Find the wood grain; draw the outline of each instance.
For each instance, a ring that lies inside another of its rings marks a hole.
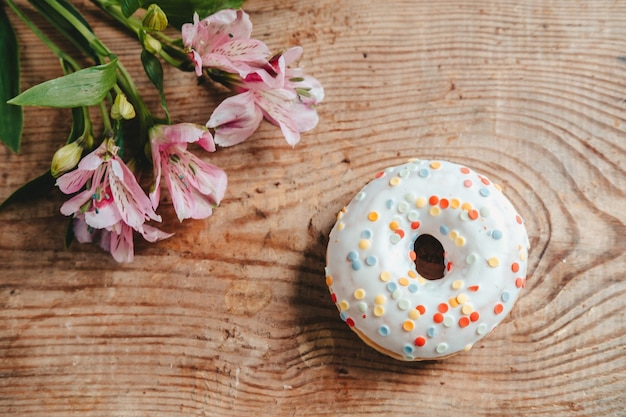
[[[266,123],[252,139],[238,146],[221,150],[205,158],[227,170],[230,183],[225,201],[208,221],[176,222],[170,205],[162,209],[165,230],[177,232],[173,238],[153,245],[137,241],[135,263],[121,266],[92,246],[73,244],[69,252],[62,247],[66,220],[57,212],[63,199],[56,191],[16,205],[0,214],[0,414],[7,416],[161,416],[334,415],[349,416],[408,415],[448,416],[454,413],[476,416],[622,416],[626,407],[626,259],[624,239],[626,232],[626,61],[626,3],[601,0],[595,2],[486,0],[320,2],[252,0],[245,4],[254,24],[254,34],[275,49],[299,44],[305,49],[300,65],[323,82],[328,97],[319,108],[320,125],[292,150],[274,127]],[[323,275],[326,240],[337,213],[377,170],[412,157],[439,158],[466,164],[500,183],[526,220],[531,241],[529,281],[511,315],[473,350],[443,361],[405,364],[382,356],[366,346],[343,325],[328,295]],[[0,147],[0,199],[6,198],[21,183],[47,169],[52,154],[69,131],[68,111],[28,108],[21,156]],[[194,76],[167,69],[166,88],[174,120],[205,123],[220,97],[209,83],[198,85]],[[158,109],[158,99],[141,73],[136,43],[86,1],[75,3],[130,69],[153,109]],[[21,44],[24,88],[61,74],[56,61],[22,25],[14,20]]]

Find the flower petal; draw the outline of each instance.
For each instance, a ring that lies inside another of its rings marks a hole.
[[[255,104],[252,92],[245,92],[225,99],[215,110],[207,123],[207,127],[216,129],[214,137],[215,143],[221,146],[230,146],[235,145],[244,141],[256,131],[262,119],[262,114]]]

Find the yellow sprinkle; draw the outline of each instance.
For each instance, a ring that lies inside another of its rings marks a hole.
[[[411,270],[406,273],[408,274],[410,278],[417,278],[417,273]]]
[[[451,307],[455,308],[459,306],[459,304],[456,298],[454,297],[453,297],[449,299],[448,303]]]
[[[464,304],[461,309],[462,313],[465,315],[470,315],[473,311],[473,307],[469,304]]]
[[[452,230],[449,234],[450,239],[454,241],[458,236],[459,236],[458,231],[454,230]]]
[[[427,200],[423,197],[418,197],[415,204],[417,208],[422,208],[427,205]]]
[[[472,350],[470,349],[474,346],[472,344],[468,344],[464,347],[464,351],[467,352],[467,351]]]
[[[384,315],[384,309],[382,306],[378,305],[376,306],[375,306],[373,310],[373,314],[377,317],[382,317],[380,316]]]
[[[462,293],[458,295],[457,294],[456,301],[459,302],[457,303],[461,305],[465,303],[466,303],[468,298],[466,294]]]
[[[431,216],[438,216],[440,213],[440,208],[438,206],[434,206],[430,208],[429,212]]]
[[[371,245],[371,241],[367,239],[363,239],[359,241],[359,248],[365,250],[363,249],[368,249]]]
[[[405,287],[409,285],[409,282],[407,278],[402,277],[402,278],[399,279],[398,282],[401,286],[405,286]]]
[[[345,223],[341,222],[339,222],[337,226],[337,229],[340,231],[344,229],[345,227]]]
[[[405,331],[409,332],[413,330],[415,326],[414,322],[410,320],[406,320],[403,324],[402,326]]]
[[[420,284],[424,284],[426,283],[426,279],[421,276],[417,276],[419,277],[417,279]]]
[[[525,261],[527,257],[527,255],[525,251],[520,251],[520,259],[521,261]]]
[[[455,239],[455,244],[457,247],[461,247],[465,245],[466,241],[465,237],[459,236]]]
[[[381,281],[386,282],[390,280],[391,275],[389,272],[385,271],[384,271],[382,272],[381,272],[379,277]]]
[[[499,184],[495,183],[493,184],[495,188],[499,191],[502,191],[502,187]]]
[[[389,181],[389,185],[392,186],[397,186],[401,182],[400,178],[396,177],[394,177]]]
[[[472,207],[471,203],[467,202],[464,202],[461,207],[463,211],[468,211],[472,209]]]
[[[437,161],[433,161],[432,163],[431,161],[430,167],[433,169],[439,169],[441,167],[441,163]]]
[[[421,315],[419,311],[415,309],[411,309],[409,312],[409,318],[413,320],[415,320],[419,319]]]
[[[464,286],[464,282],[461,280],[455,280],[451,285],[453,289],[457,290],[462,288]]]
[[[378,214],[376,211],[373,211],[368,214],[368,220],[373,221],[373,222],[378,220],[379,215]]]
[[[354,295],[355,299],[360,300],[364,298],[365,296],[365,291],[362,289],[358,289],[354,291]]]
[[[333,280],[332,276],[327,276],[326,278],[326,282],[327,286],[331,286],[333,282]]]
[[[459,208],[461,204],[459,199],[455,198],[454,198],[450,200],[449,208],[455,209]]]
[[[377,305],[382,305],[386,303],[387,299],[385,295],[380,294],[375,297],[374,302]]]
[[[389,228],[393,231],[397,230],[400,226],[398,222],[394,221],[393,221],[389,223]]]
[[[497,257],[492,257],[487,260],[488,265],[493,268],[497,267],[499,265],[499,261]]]
[[[346,300],[342,300],[339,305],[340,310],[343,311],[348,310],[349,308],[349,304]]]

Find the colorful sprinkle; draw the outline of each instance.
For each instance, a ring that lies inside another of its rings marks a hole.
[[[418,175],[423,178],[427,178],[429,175],[429,170],[424,168],[422,170],[421,168],[418,174]]]
[[[438,324],[443,322],[444,318],[443,314],[439,313],[435,313],[433,316],[433,321]]]
[[[480,195],[484,197],[488,197],[490,194],[490,193],[489,189],[485,188],[481,188],[479,191]]]
[[[430,205],[432,205],[433,206],[438,204],[439,200],[440,199],[436,196],[431,196],[428,201]]]
[[[381,294],[375,297],[374,302],[377,305],[383,305],[386,303],[387,299],[385,295]]]
[[[367,303],[363,302],[359,302],[358,304],[357,302],[357,309],[362,313],[368,312],[367,311],[368,307]]]
[[[364,199],[366,197],[366,193],[362,191],[358,193],[357,193],[355,197],[355,199],[359,201]]]
[[[503,236],[503,235],[502,231],[496,229],[492,231],[491,237],[496,240],[500,240]]]
[[[477,334],[482,335],[483,335],[487,333],[487,325],[484,323],[482,323],[477,327],[476,332]]]
[[[387,282],[391,278],[391,274],[389,272],[385,271],[384,271],[380,273],[379,278],[382,282]]]
[[[497,315],[502,313],[504,309],[504,306],[501,304],[499,303],[495,305],[494,309],[494,313]]]
[[[444,198],[442,199],[440,199],[439,204],[440,208],[445,209],[447,209],[449,206],[449,200],[448,200]]]
[[[463,288],[464,284],[465,283],[461,280],[455,280],[451,285],[452,289],[457,290]]]
[[[374,211],[372,211],[368,213],[368,220],[374,222],[378,220],[379,216],[378,212]]]
[[[454,198],[450,200],[450,205],[449,207],[453,209],[458,209],[461,205],[460,199]]]
[[[440,168],[441,168],[441,162],[437,161],[432,161],[430,165],[431,168],[436,170]]]
[[[375,266],[377,263],[377,257],[373,255],[370,255],[366,257],[365,262],[368,266]]]
[[[477,285],[472,286],[468,287],[468,290],[473,292],[477,292],[479,290],[479,286]]]
[[[360,261],[358,260],[353,260],[351,264],[353,270],[357,271],[361,269],[362,265]]]
[[[461,317],[458,323],[461,328],[467,327],[470,323],[470,319],[467,317]]]
[[[343,300],[339,303],[339,307],[341,311],[345,311],[348,310],[350,305],[349,305],[348,301],[344,300]]]
[[[347,259],[351,261],[358,259],[358,253],[354,251],[352,251],[348,253]]]
[[[434,326],[432,326],[427,329],[427,335],[432,338],[437,334],[436,329]]]
[[[434,217],[439,216],[439,215],[441,212],[440,208],[436,206],[430,207],[429,214]]]
[[[353,319],[351,318],[347,318],[346,320],[346,324],[350,327],[354,327],[355,323]]]
[[[470,170],[466,167],[461,167],[460,169],[461,173],[465,174],[469,174],[470,172]]]
[[[415,326],[415,324],[414,322],[410,320],[406,320],[402,325],[403,330],[404,330],[407,332],[409,332],[413,330]]]
[[[493,268],[497,267],[499,264],[499,259],[496,257],[492,257],[487,260],[488,265]]]
[[[479,213],[477,210],[473,209],[472,209],[468,211],[468,215],[469,219],[473,220],[477,220],[479,217]]]
[[[466,294],[462,293],[456,296],[456,301],[461,305],[467,302],[468,298],[468,297]]]
[[[422,305],[418,305],[417,307],[416,305],[416,310],[420,312],[421,315],[425,314],[426,310],[426,308]]]
[[[327,276],[326,279],[326,284],[327,286],[331,286],[333,282],[333,280],[332,276]]]
[[[471,180],[467,179],[463,182],[464,187],[468,188],[472,187],[473,184]]]
[[[420,336],[416,338],[414,342],[415,346],[421,347],[425,345],[426,344],[426,340],[424,337]]]
[[[419,319],[421,316],[420,312],[418,310],[414,309],[411,309],[408,314],[410,319],[415,320]]]
[[[439,229],[441,234],[443,235],[447,235],[449,232],[449,228],[447,226],[443,225],[441,225]]]
[[[438,311],[441,313],[446,313],[448,310],[448,304],[444,303],[440,303],[438,306]]]
[[[403,349],[404,353],[407,354],[412,354],[414,350],[414,347],[410,345],[405,345]]]
[[[371,240],[367,239],[361,239],[358,244],[359,248],[363,250],[368,249],[371,245]]]
[[[454,322],[454,321],[453,317],[449,315],[446,315],[444,316],[443,325],[448,328],[453,326]]]
[[[390,179],[389,184],[391,187],[396,186],[400,184],[401,180],[399,177],[394,177]]]
[[[409,280],[407,278],[403,277],[401,277],[398,281],[398,282],[400,285],[405,287],[409,285]]]
[[[478,321],[478,320],[480,317],[479,313],[476,311],[473,312],[469,315],[471,321],[474,322]]]
[[[383,326],[379,327],[378,331],[381,336],[387,336],[390,334],[390,330],[388,326],[384,325],[381,325]]]
[[[439,344],[438,345],[436,348],[437,353],[442,353],[446,352],[448,348],[448,344],[444,342],[443,342]]]
[[[520,267],[521,266],[517,263],[513,263],[511,266],[511,268],[512,272],[517,273],[519,271]]]
[[[400,300],[399,300],[397,305],[400,310],[405,311],[409,309],[411,304],[409,300],[407,299],[402,299]],[[411,311],[415,311],[417,310],[413,310]]]
[[[515,282],[515,285],[517,288],[521,288],[525,286],[525,279],[523,278],[517,278]]]
[[[415,203],[416,207],[421,208],[425,207],[427,203],[427,200],[423,197],[418,197]]]
[[[376,305],[373,310],[373,312],[374,316],[379,317],[383,316],[385,312],[384,307],[383,307],[380,305]]]
[[[394,282],[390,282],[386,285],[386,289],[391,293],[392,293],[398,289],[398,287],[396,283]]]
[[[360,288],[356,290],[355,290],[353,294],[355,299],[360,300],[364,298],[366,294],[365,290]]]
[[[473,307],[469,304],[464,304],[461,309],[462,314],[467,315],[468,315],[472,314],[473,310]]]

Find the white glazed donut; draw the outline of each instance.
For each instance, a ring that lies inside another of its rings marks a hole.
[[[338,215],[337,221],[330,234],[327,253],[326,282],[343,321],[368,344],[377,350],[394,358],[407,361],[441,359],[466,350],[496,327],[511,309],[525,283],[529,242],[522,219],[497,185],[467,167],[444,161],[411,160],[407,163],[378,173]],[[424,234],[434,236],[443,246],[445,257],[444,277],[437,280],[428,280],[419,275],[416,268],[414,247],[417,237]]]

